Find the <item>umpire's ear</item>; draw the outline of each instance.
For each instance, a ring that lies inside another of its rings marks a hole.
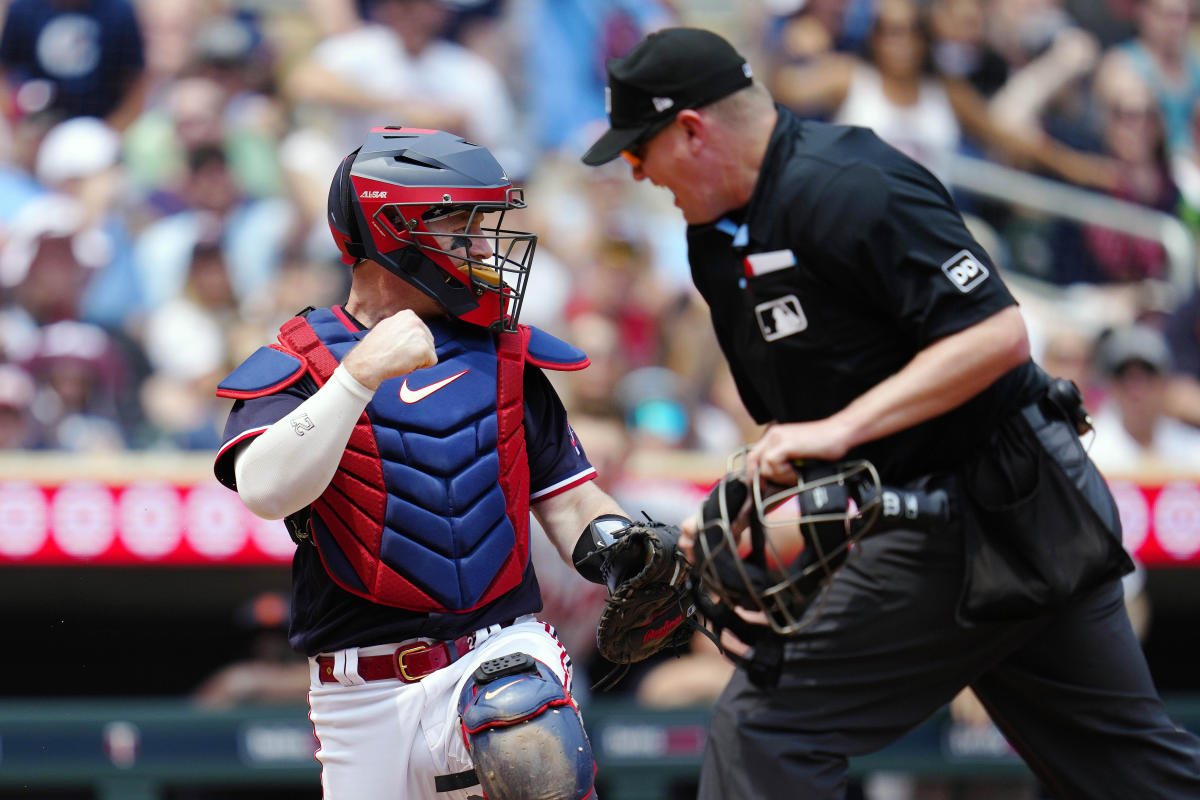
[[[685,135],[689,152],[693,155],[697,154],[709,141],[713,124],[712,118],[695,109],[684,109],[677,114],[676,121]]]

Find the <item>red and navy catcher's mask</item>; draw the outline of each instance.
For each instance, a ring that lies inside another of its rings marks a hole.
[[[501,166],[486,149],[448,132],[400,127],[374,127],[363,145],[343,160],[331,183],[328,206],[329,225],[346,264],[365,258],[375,261],[434,299],[453,317],[484,327],[496,325],[515,331],[536,243],[536,234],[503,229],[504,212],[525,207],[522,190],[514,187]],[[431,232],[428,221],[458,212],[467,223],[455,234]],[[486,239],[494,255],[484,261],[468,254],[472,239]]]

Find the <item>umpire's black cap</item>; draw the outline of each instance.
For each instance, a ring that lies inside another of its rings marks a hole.
[[[668,28],[650,34],[623,57],[609,60],[606,104],[611,126],[581,158],[586,165],[597,166],[616,158],[621,152],[648,138],[666,126],[681,109],[702,107],[752,84],[751,67],[727,40],[710,31],[692,28]]]

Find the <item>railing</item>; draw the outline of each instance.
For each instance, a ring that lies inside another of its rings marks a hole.
[[[954,155],[948,164],[947,173],[951,185],[975,194],[1078,222],[1099,225],[1124,233],[1158,241],[1165,247],[1168,260],[1168,279],[1175,301],[1187,297],[1197,286],[1197,246],[1193,234],[1182,221],[1173,215],[1007,167],[994,162],[962,155]]]

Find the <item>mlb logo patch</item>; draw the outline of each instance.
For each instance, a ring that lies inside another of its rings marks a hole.
[[[960,292],[969,293],[989,276],[989,271],[985,265],[965,249],[960,251],[942,264],[942,270]]]
[[[801,332],[807,328],[807,320],[796,295],[789,295],[759,304],[755,308],[756,317],[764,339],[770,342]]]

